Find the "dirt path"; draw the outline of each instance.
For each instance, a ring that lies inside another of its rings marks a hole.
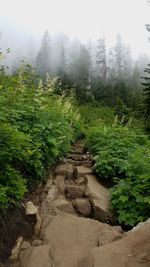
[[[50,176],[40,198],[42,202],[36,215],[37,219],[37,223],[35,229],[35,233],[30,240],[19,238],[17,244],[13,251],[14,260],[12,260],[9,266],[18,267],[111,267],[113,266],[118,267],[122,266],[137,267],[150,266],[150,248],[149,244],[150,236],[150,223],[146,222],[132,231],[124,234],[120,226],[111,226],[113,223],[113,217],[109,209],[109,194],[107,189],[98,182],[96,177],[92,172],[92,162],[89,153],[85,153],[84,144],[79,140],[73,147],[68,157],[63,160],[63,162],[56,166],[53,176]],[[29,206],[29,210],[36,210],[36,207]]]

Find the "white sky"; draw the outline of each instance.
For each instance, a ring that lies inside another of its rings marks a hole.
[[[16,25],[26,32],[32,33],[36,35],[41,34],[48,28],[50,35],[59,32],[63,32],[72,37],[77,37],[84,42],[90,38],[94,40],[98,39],[104,32],[108,45],[113,46],[116,34],[121,33],[124,41],[131,46],[133,55],[136,55],[141,52],[145,52],[150,54],[150,44],[147,40],[147,33],[144,26],[146,23],[150,23],[150,4],[147,3],[147,0],[0,0],[0,16],[11,21],[11,25],[13,30],[13,24]]]

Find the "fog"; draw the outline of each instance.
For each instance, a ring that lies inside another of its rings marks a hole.
[[[50,36],[53,36],[58,33],[61,32],[65,34],[70,38],[79,38],[84,44],[90,40],[95,41],[104,34],[105,36],[107,46],[113,46],[115,41],[116,35],[120,33],[125,43],[130,45],[132,54],[135,57],[142,52],[149,54],[149,44],[147,38],[147,33],[144,25],[149,22],[149,16],[150,8],[146,0],[112,0],[50,0],[42,0],[37,1],[33,0],[15,0],[11,1],[7,0],[0,0],[1,13],[0,20],[0,30],[1,34],[0,47],[5,48],[11,47],[12,53],[17,52],[18,55],[23,54],[28,48],[31,38],[36,50],[38,49],[40,41],[45,30],[49,31]]]

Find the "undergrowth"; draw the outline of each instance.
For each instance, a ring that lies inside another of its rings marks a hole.
[[[48,78],[44,86],[41,81],[38,85],[34,71],[29,65],[23,64],[19,72],[12,76],[1,73],[0,78],[0,166],[0,205],[1,209],[7,208],[13,204],[17,205],[29,187],[33,184],[44,179],[46,168],[52,166],[61,157],[66,154],[69,150],[71,142],[75,140],[80,131],[79,115],[73,106],[71,100],[64,97],[60,97],[53,94],[55,83]]]
[[[119,223],[132,226],[139,222],[148,218],[150,213],[150,143],[149,139],[140,128],[134,128],[129,125],[123,125],[112,122],[109,126],[105,123],[97,123],[97,119],[95,124],[90,123],[90,127],[86,130],[86,144],[91,153],[93,154],[95,163],[93,169],[99,176],[104,178],[113,182],[114,186],[110,189],[111,195],[111,207],[116,213]]]

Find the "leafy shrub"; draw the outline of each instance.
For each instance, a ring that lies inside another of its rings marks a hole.
[[[29,66],[30,65],[25,65],[21,67],[21,72],[17,73],[13,76],[8,76],[3,73],[0,76],[0,162],[1,166],[0,175],[0,204],[1,208],[5,208],[9,206],[13,203],[16,204],[22,197],[27,187],[44,178],[46,168],[51,166],[56,163],[57,160],[68,152],[72,141],[76,138],[80,131],[80,122],[78,112],[73,106],[70,100],[59,96],[53,95],[53,82],[49,80],[45,86],[41,85],[37,86],[37,79],[35,83],[36,75]]]
[[[136,176],[136,178],[131,177],[127,178],[124,180],[119,180],[117,184],[111,190],[111,207],[115,209],[119,223],[124,223],[124,224],[133,226],[134,225],[138,222],[146,220],[149,216],[150,212],[150,176],[148,175],[143,175],[139,176]]]
[[[117,127],[108,127],[100,125],[101,126],[92,127],[87,134],[87,145],[94,156],[95,162],[94,169],[100,176],[115,182],[116,184],[111,190],[111,207],[115,209],[119,222],[129,225],[133,225],[140,221],[149,217],[150,187],[150,142],[147,136],[140,131],[126,127],[119,126]]]

